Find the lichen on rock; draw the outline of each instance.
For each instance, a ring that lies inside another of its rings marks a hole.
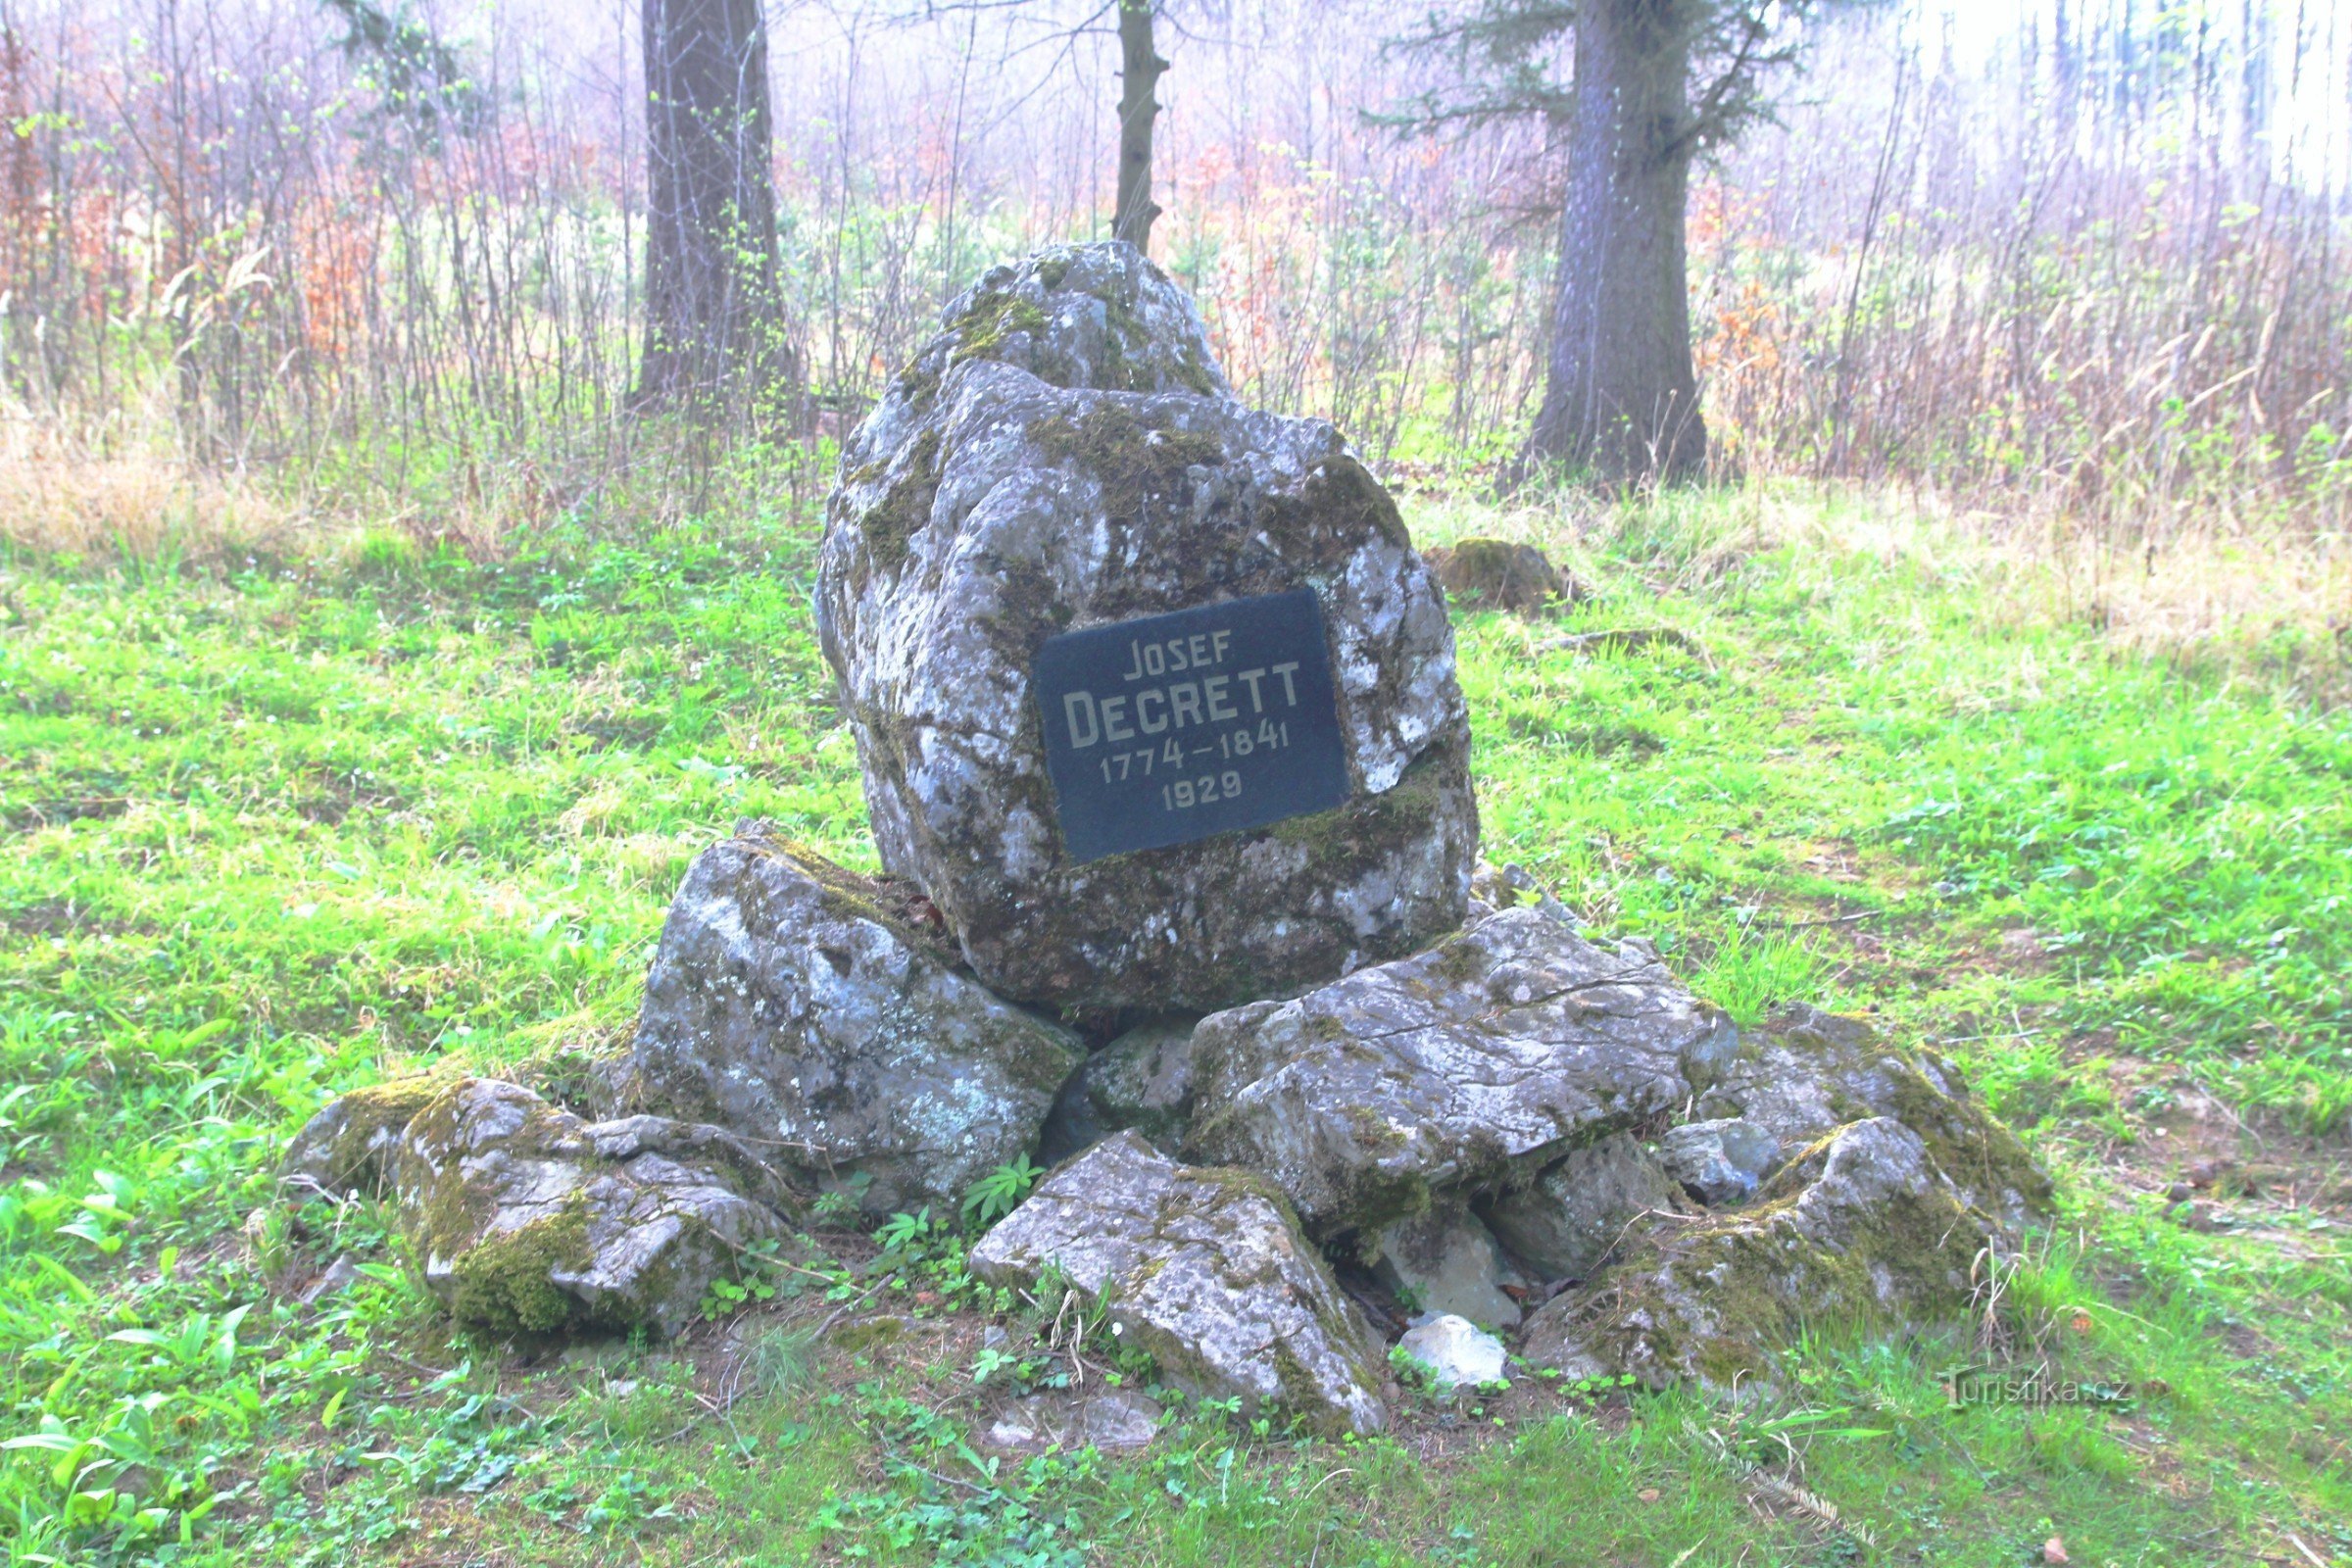
[[[1250,1407],[1276,1407],[1324,1432],[1369,1434],[1385,1426],[1380,1363],[1368,1329],[1316,1251],[1303,1240],[1281,1194],[1252,1173],[1187,1166],[1166,1159],[1132,1129],[1108,1138],[1055,1172],[973,1249],[968,1264],[975,1276],[1000,1287],[1029,1289],[1050,1269],[1106,1311],[1121,1340],[1152,1356],[1163,1380],[1202,1397],[1242,1397]]]
[[[1003,1001],[972,980],[917,914],[910,890],[852,873],[752,822],[696,859],[673,901],[649,975],[634,1044],[608,1090],[613,1108],[651,1107],[725,1127],[779,1163],[800,1167],[819,1184],[856,1190],[870,1213],[954,1204],[980,1176],[1032,1151],[1054,1095],[1085,1057],[1082,1044],[1062,1026]]]
[[[280,1164],[280,1184],[298,1200],[320,1196],[338,1198],[354,1193],[374,1197],[388,1186],[389,1160],[405,1128],[416,1114],[450,1087],[457,1074],[439,1072],[407,1075],[345,1093],[314,1115],[294,1137]]]
[[[1187,1156],[1262,1171],[1284,1190],[1317,1236],[1375,1229],[1425,1210],[1442,1189],[1474,1197],[1522,1184],[1576,1146],[1661,1116],[1686,1102],[1739,1039],[1727,1016],[1696,999],[1641,944],[1603,950],[1541,907],[1523,906],[1496,914],[1410,958],[1365,968],[1288,1003],[1263,1002],[1204,1017],[1194,1034],[1195,1121],[1186,1145]]]
[[[1930,1050],[1899,1048],[1885,1040],[1867,1020],[1800,1004],[1781,1007],[1745,1035],[1743,1046],[1695,1102],[1699,1118],[1740,1117],[1775,1136],[1785,1152],[1802,1149],[1847,1123],[1873,1117],[1894,1117],[1921,1139],[1945,1176],[1975,1204],[2014,1227],[2047,1204],[2052,1185],[2012,1132],[1993,1118],[1957,1069]]]
[[[818,591],[819,636],[857,738],[873,829],[885,867],[924,887],[979,980],[1012,1001],[1102,1008],[1209,1008],[1298,990],[1365,963],[1400,956],[1460,922],[1477,837],[1466,722],[1442,599],[1389,497],[1328,424],[1249,411],[1231,397],[1191,302],[1132,247],[1112,243],[1053,250],[981,279],[844,449],[842,481],[829,502]],[[1346,806],[1314,816],[1076,863],[1064,853],[1031,680],[1039,647],[1060,632],[1303,587],[1316,593],[1327,637],[1349,792]]]
[[[514,1084],[466,1078],[451,1086],[413,1117],[399,1140],[392,1166],[399,1220],[427,1286],[466,1327],[493,1333],[551,1333],[571,1328],[647,1329],[666,1337],[690,1323],[706,1290],[755,1241],[785,1236],[806,1196],[749,1146],[720,1129],[647,1115],[592,1124]]]
[[[731,1132],[653,1115],[588,1122],[517,1086],[491,1079],[460,1079],[414,1116],[395,1151],[393,1177],[402,1226],[426,1285],[463,1326],[492,1333],[553,1333],[567,1328],[643,1328],[669,1337],[691,1322],[705,1291],[757,1239],[786,1235],[806,1196]]]
[[[1577,1377],[1628,1372],[1653,1387],[1686,1380],[1714,1391],[1773,1384],[1781,1371],[1777,1351],[1797,1343],[1807,1328],[1837,1332],[1867,1326],[1916,1326],[1956,1318],[1965,1310],[1982,1254],[2012,1240],[1997,1217],[1976,1206],[1946,1175],[1919,1135],[1891,1117],[1874,1117],[1838,1129],[1783,1167],[1750,1207],[1651,1227],[1626,1260],[1584,1287],[1556,1298],[1530,1320],[1522,1348],[1528,1359]]]

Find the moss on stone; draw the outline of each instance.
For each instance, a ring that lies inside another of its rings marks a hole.
[[[579,1313],[579,1303],[551,1279],[556,1269],[583,1269],[591,1259],[586,1193],[574,1192],[559,1211],[512,1231],[492,1232],[452,1260],[452,1314],[461,1324],[494,1333],[551,1333],[571,1323]]]
[[[387,1179],[386,1156],[409,1122],[457,1081],[448,1071],[400,1077],[344,1094],[321,1117],[314,1120],[288,1151],[288,1174],[308,1176],[329,1194],[378,1190]]]
[[[1191,467],[1223,464],[1225,451],[1219,437],[1163,423],[1147,424],[1125,407],[1102,402],[1074,419],[1056,415],[1032,423],[1027,434],[1051,460],[1080,466],[1092,473],[1102,487],[1105,509],[1115,517],[1133,518],[1152,500],[1173,499]]]
[[[926,427],[909,446],[904,466],[881,499],[861,515],[858,525],[874,569],[894,573],[909,555],[911,535],[927,524],[939,482],[941,448],[937,431]]]
[[[983,293],[949,328],[957,341],[948,360],[951,367],[974,359],[995,359],[1003,349],[1005,339],[1018,333],[1042,338],[1050,323],[1041,306],[1008,292]]]
[[[1518,611],[1537,610],[1562,589],[1559,575],[1544,556],[1532,547],[1493,537],[1475,536],[1428,553],[1428,561],[1448,594],[1469,605]]]

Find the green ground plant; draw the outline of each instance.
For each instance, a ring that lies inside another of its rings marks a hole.
[[[2061,1217],[1964,1321],[1875,1342],[1829,1323],[1791,1353],[1788,1396],[1752,1409],[1529,1376],[1468,1407],[1423,1400],[1384,1438],[1335,1445],[1174,1396],[1161,1439],[1140,1456],[1004,1455],[980,1440],[1005,1399],[1152,1376],[1061,1308],[970,1282],[962,1243],[1037,1178],[1010,1166],[960,1214],[906,1216],[870,1237],[836,1203],[807,1239],[748,1267],[680,1345],[464,1341],[413,1282],[372,1198],[278,1212],[270,1174],[285,1136],[333,1093],[438,1062],[515,1070],[554,1090],[625,1036],[664,905],[691,857],[747,815],[870,868],[853,748],[813,643],[811,520],[549,531],[494,560],[407,544],[224,564],[17,554],[0,563],[0,1534],[12,1562],[311,1564],[390,1562],[1410,1564],[2022,1563],[2058,1536],[2075,1563],[2352,1562],[2345,1146],[2352,1102],[2352,727],[2338,653],[2263,634],[2167,659],[2123,649],[2092,620],[2041,614],[1966,552],[1848,546],[1835,497],[1779,494],[1818,526],[1774,532],[1751,492],[1496,514],[1465,501],[1407,504],[1424,544],[1468,531],[1533,530],[1595,594],[1546,615],[1470,614],[1457,623],[1490,856],[1524,864],[1606,936],[1641,935],[1742,1019],[1795,998],[1860,1010],[1957,1058],[2061,1177]],[[2136,1392],[2100,1407],[1947,1409],[1945,1373],[1982,1360],[2046,1362]],[[2202,1104],[2226,1105],[2263,1152],[2180,1200]],[[1656,624],[1689,636],[1630,649],[1574,634]]]

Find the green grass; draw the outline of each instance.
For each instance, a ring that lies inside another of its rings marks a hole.
[[[673,1347],[573,1351],[455,1340],[409,1282],[380,1211],[364,1204],[288,1221],[268,1208],[281,1140],[332,1092],[444,1056],[553,1080],[625,1032],[667,896],[691,857],[742,816],[764,815],[847,861],[871,864],[854,758],[813,645],[807,526],[612,544],[560,539],[494,565],[381,544],[222,576],[141,562],[7,561],[0,580],[0,1536],[17,1561],[1477,1564],[2023,1563],[2058,1534],[2077,1564],[2309,1560],[2352,1562],[2345,1189],[2327,1185],[2352,1111],[2352,712],[2312,700],[2308,659],[2254,644],[2165,662],[2122,654],[2092,626],[2038,622],[1968,561],[1759,543],[1746,500],[1697,497],[1609,514],[1570,552],[1603,597],[1553,618],[1471,615],[1459,627],[1491,856],[1525,863],[1607,935],[1643,935],[1742,1019],[1795,997],[1878,1011],[1894,1035],[1941,1040],[2061,1174],[2064,1215],[2010,1283],[1993,1327],[2079,1373],[2162,1386],[2129,1411],[1944,1410],[1938,1373],[1977,1352],[1963,1324],[1876,1345],[1830,1324],[1792,1354],[1790,1410],[1849,1413],[1783,1429],[1688,1398],[1528,1385],[1472,1413],[1421,1407],[1392,1439],[1334,1446],[1196,1409],[1145,1456],[986,1460],[971,1446],[1006,1377],[1067,1377],[1008,1313],[1021,1367],[975,1386],[983,1309],[941,1237],[890,1253],[837,1237],[842,1260]],[[2176,1224],[2159,1193],[2165,1108],[2201,1090],[2240,1107],[2293,1171],[2233,1234]],[[1567,631],[1679,625],[1708,651],[1571,654],[1547,646]],[[886,1302],[914,1319],[903,1337],[857,1351],[807,1334],[838,1309]],[[1758,1488],[1739,1454],[1770,1458],[1857,1528],[1849,1536]],[[305,1304],[296,1288],[340,1254],[364,1265],[353,1287]],[[1407,514],[1434,537],[1483,520],[1460,508]]]

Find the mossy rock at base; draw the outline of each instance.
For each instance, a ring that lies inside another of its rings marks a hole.
[[[1554,601],[1573,602],[1581,596],[1574,579],[1556,568],[1541,551],[1530,545],[1490,537],[1476,536],[1426,551],[1428,563],[1452,603],[1466,608],[1528,612],[1539,611]]]
[[[1181,1165],[1158,1154],[1136,1130],[1121,1131],[1061,1167],[973,1249],[971,1272],[993,1285],[1029,1290],[1049,1274],[1107,1312],[1123,1348],[1149,1355],[1160,1380],[1207,1398],[1238,1397],[1250,1409],[1279,1410],[1325,1434],[1370,1434],[1387,1424],[1377,1346],[1352,1303],[1299,1231],[1296,1214],[1275,1186],[1253,1172]]]
[[[1688,1381],[1713,1392],[1775,1386],[1784,1369],[1783,1353],[1812,1333],[1903,1334],[1964,1318],[1984,1256],[2016,1246],[2017,1237],[1954,1187],[1917,1134],[1891,1118],[1879,1116],[1838,1130],[1791,1159],[1751,1204],[1699,1219],[1656,1224],[1615,1267],[1550,1302],[1529,1322],[1522,1348],[1530,1360],[1578,1378],[1629,1373],[1652,1388]]]
[[[968,975],[926,900],[903,880],[863,877],[773,833],[764,823],[748,822],[698,858],[674,897],[655,954],[630,1053],[614,1077],[613,1104],[657,1109],[726,1128],[832,1189],[853,1193],[871,1214],[951,1209],[988,1172],[1031,1153],[1056,1096],[1087,1055],[1079,1038],[1057,1023],[998,998]]]
[[[280,1167],[280,1183],[296,1200],[321,1196],[337,1198],[355,1192],[371,1197],[387,1186],[390,1157],[400,1136],[413,1118],[463,1076],[453,1070],[405,1076],[345,1093],[311,1118],[291,1142]]]
[[[645,1114],[593,1123],[548,1103],[520,1085],[467,1078],[452,1086],[412,1118],[399,1143],[393,1168],[401,1228],[427,1286],[462,1326],[495,1335],[642,1328],[668,1337],[692,1322],[705,1294],[752,1243],[786,1237],[806,1196],[747,1145],[722,1130]]]

